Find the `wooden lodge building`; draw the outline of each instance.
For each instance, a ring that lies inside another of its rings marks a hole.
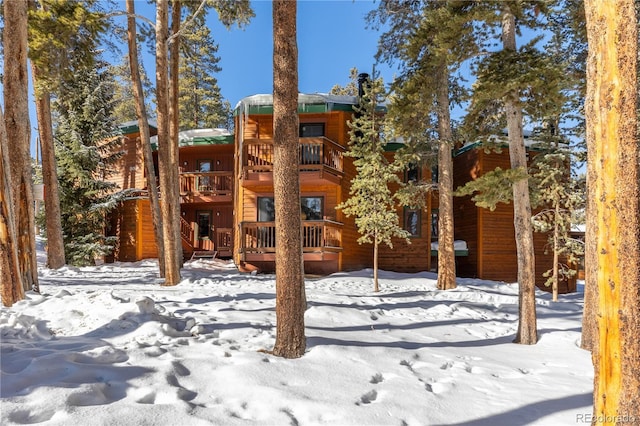
[[[271,95],[254,95],[241,100],[234,111],[235,135],[220,129],[203,129],[180,132],[179,143],[182,245],[185,257],[208,255],[232,259],[240,269],[258,269],[267,272],[275,270],[275,233],[273,191],[273,100]],[[355,174],[353,158],[343,155],[348,147],[348,125],[357,97],[320,94],[299,94],[299,112],[301,213],[305,272],[312,274],[327,274],[344,270],[356,270],[372,266],[373,250],[370,244],[360,245],[354,218],[345,216],[336,206],[348,198],[350,183]],[[516,282],[517,268],[512,205],[501,204],[494,212],[476,206],[468,197],[454,198],[456,256],[457,276]],[[131,194],[112,215],[109,235],[118,235],[118,245],[112,259],[122,261],[136,261],[157,256],[144,174],[144,167],[137,123],[122,124],[124,156],[120,159],[119,173],[111,179]],[[402,272],[430,271],[437,267],[437,242],[438,196],[434,192],[423,210],[399,208],[399,218],[411,235],[409,245],[403,240],[395,240],[393,250],[381,244],[379,262],[380,269]],[[488,154],[481,149],[465,147],[454,154],[454,187],[459,186],[498,166],[509,168],[509,150]],[[541,274],[551,266],[552,253],[545,254],[546,235],[535,234],[537,283],[542,289],[545,279]],[[405,171],[404,179],[431,179],[431,170],[427,167]],[[575,283],[567,283],[559,289],[565,292],[575,290]]]

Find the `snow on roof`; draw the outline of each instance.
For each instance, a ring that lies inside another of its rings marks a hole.
[[[220,128],[207,128],[203,129],[196,129],[181,131],[178,135],[178,139],[180,143],[187,143],[194,140],[195,138],[223,136],[230,136],[231,134],[228,129]]]
[[[192,129],[179,132],[178,136],[179,146],[186,146],[194,144],[195,142],[204,140],[210,138],[221,138],[233,136],[229,130],[222,128],[206,128],[202,129]],[[157,135],[150,138],[151,146],[157,146]]]
[[[308,94],[298,93],[298,104],[340,104],[353,105],[357,104],[357,97],[345,95],[336,95],[321,93]],[[268,106],[273,105],[273,94],[255,94],[241,99],[236,106],[236,109],[241,108],[245,108],[248,106]]]
[[[120,128],[137,127],[138,125],[138,120],[132,120],[119,124],[118,127]],[[148,125],[152,127],[157,128],[157,123],[155,119],[148,119]]]

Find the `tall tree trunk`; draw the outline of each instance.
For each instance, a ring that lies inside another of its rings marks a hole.
[[[24,299],[24,292],[22,284],[18,258],[18,250],[12,200],[12,192],[10,184],[10,173],[8,153],[9,147],[5,128],[4,115],[0,106],[0,290],[3,306],[11,306],[18,301]]]
[[[378,237],[376,234],[374,237],[374,241],[373,246],[374,244],[373,263],[373,274],[374,288],[374,292],[379,292],[378,271],[379,244]]]
[[[65,265],[65,256],[60,203],[56,158],[51,115],[50,94],[48,90],[38,87],[42,71],[33,63],[31,68],[36,96],[36,112],[38,124],[38,130],[42,155],[42,165],[43,181],[45,189],[44,193],[46,230],[47,238],[47,266],[52,269],[58,269]]]
[[[514,223],[517,255],[519,292],[519,322],[517,334],[514,342],[522,344],[535,344],[537,340],[537,328],[535,290],[535,263],[530,199],[527,179],[522,179],[513,184]],[[505,109],[507,122],[511,168],[516,169],[520,168],[526,172],[527,168],[526,150],[524,145],[522,109],[519,105],[519,96],[517,91],[512,91],[505,100]],[[504,50],[516,52],[516,36],[515,17],[506,3],[502,19],[502,34]]]
[[[304,272],[302,252],[299,178],[298,101],[298,56],[296,36],[296,24],[297,2],[289,0],[275,0],[273,4],[273,42],[274,94],[273,98],[274,158],[274,187],[276,242],[276,307],[277,329],[276,339],[273,354],[287,358],[297,358],[304,354],[306,347],[304,316],[306,302],[304,300]]]
[[[582,323],[581,348],[592,351],[592,356],[596,356],[598,346],[597,342],[598,338],[597,323],[597,311],[598,289],[597,279],[598,271],[597,263],[598,259],[596,245],[597,224],[595,211],[596,207],[596,201],[594,191],[590,182],[595,182],[596,178],[596,165],[591,161],[587,161],[587,194],[585,244],[585,253],[584,258],[585,272],[584,305]],[[589,129],[587,129],[587,152],[595,152],[593,137],[589,136]]]
[[[173,204],[173,215],[179,220],[181,216],[180,204],[179,181],[179,142],[178,138],[179,128],[179,74],[180,40],[179,34],[181,23],[181,1],[177,0],[172,0],[172,14],[171,29],[172,39],[169,48],[169,135],[171,150],[171,162],[175,164],[175,171],[172,170],[172,174],[175,179],[175,197],[177,202]],[[180,231],[180,226],[176,224],[176,237],[179,242],[180,257],[179,255],[180,267],[182,267],[184,260],[182,249],[182,237]]]
[[[441,67],[436,99],[439,140],[438,165],[439,212],[438,219],[438,278],[437,285],[439,289],[444,290],[456,288],[456,274],[454,240],[453,193],[453,162],[451,153],[453,136],[451,127],[449,93],[449,74],[446,65]]]
[[[165,280],[164,285],[176,285],[180,280],[180,269],[182,261],[182,253],[179,223],[179,199],[177,195],[177,179],[178,169],[176,152],[178,147],[173,144],[169,137],[169,122],[168,61],[168,48],[167,44],[168,34],[168,0],[158,0],[156,14],[156,90],[159,167],[160,177],[160,190],[162,197],[161,207],[163,230],[165,245]],[[178,213],[176,214],[176,203]]]
[[[157,247],[160,277],[165,277],[165,257],[164,242],[159,197],[159,193],[157,185],[152,151],[150,143],[150,136],[149,127],[144,95],[139,68],[138,49],[136,36],[137,32],[136,25],[134,0],[126,0],[126,4],[128,29],[127,36],[128,40],[129,60],[137,118],[140,131],[140,140],[145,166],[147,186],[150,200],[154,233]]]
[[[7,140],[11,141],[11,150],[9,150],[10,172],[17,237],[20,272],[24,291],[39,291],[38,284],[35,242],[35,228],[32,177],[30,158],[30,128],[28,102],[27,41],[27,18],[28,4],[27,0],[4,1],[4,22],[5,26],[4,49],[4,99],[11,102],[5,102],[5,121]]]
[[[558,301],[559,261],[559,251],[560,249],[559,244],[560,232],[559,228],[560,212],[560,201],[556,196],[555,204],[554,219],[553,260],[553,266],[552,299],[554,301]]]
[[[597,300],[598,348],[593,357],[595,374],[594,391],[594,418],[603,424],[635,423],[640,419],[640,303],[640,145],[638,137],[637,101],[638,22],[633,0],[585,0],[588,43],[586,115],[587,137],[589,142],[588,163],[594,165],[594,181],[590,182],[596,202],[593,213],[597,227],[594,252],[597,256]]]

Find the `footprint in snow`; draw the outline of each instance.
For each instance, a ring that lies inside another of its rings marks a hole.
[[[370,382],[370,383],[375,384],[381,383],[384,379],[383,375],[380,373],[376,373],[375,375],[371,377]]]
[[[376,390],[372,390],[360,396],[360,401],[356,402],[356,405],[366,404],[370,404],[376,400],[378,395]]]

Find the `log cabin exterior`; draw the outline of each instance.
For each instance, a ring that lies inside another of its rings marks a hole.
[[[199,252],[216,252],[219,257],[231,258],[241,270],[261,270],[267,272],[275,270],[275,231],[273,201],[273,101],[271,95],[255,95],[242,99],[234,111],[235,135],[220,130],[204,129],[181,132],[179,155],[183,248],[186,259]],[[354,218],[345,216],[336,206],[348,198],[351,181],[356,173],[352,158],[344,155],[348,148],[349,124],[357,97],[301,94],[299,100],[301,216],[303,220],[303,255],[306,273],[321,274],[372,267],[373,251],[371,244],[360,245]],[[466,243],[465,250],[456,250],[457,276],[514,282],[518,280],[512,204],[500,204],[494,212],[478,207],[467,197],[454,197],[455,239]],[[137,124],[125,123],[122,128],[125,153],[114,181],[132,194],[112,216],[110,235],[118,235],[119,244],[113,259],[124,261],[134,261],[157,256],[146,186]],[[393,250],[380,245],[379,264],[380,269],[402,272],[430,271],[437,267],[437,253],[432,244],[437,242],[438,196],[436,190],[428,197],[425,209],[398,208],[398,214],[405,230],[411,231],[410,243],[395,238]],[[454,152],[454,189],[498,167],[509,168],[508,148],[490,154],[475,146],[468,146]],[[535,233],[536,284],[545,291],[542,273],[550,268],[552,256],[545,253],[547,236]],[[405,171],[403,179],[432,180],[430,167],[422,167]],[[575,280],[561,284],[560,292],[575,291]],[[398,147],[390,145],[390,152]]]
[[[233,211],[232,198],[234,184],[233,167],[234,152],[233,135],[222,129],[201,129],[179,132],[179,171],[181,206],[181,229],[183,253],[186,259],[200,253],[230,258],[232,254],[232,242]],[[110,226],[106,233],[119,237],[113,259],[121,261],[136,261],[157,256],[157,247],[154,235],[140,140],[138,125],[132,122],[121,125],[123,155],[118,166],[120,172],[110,178],[129,194],[110,218]],[[154,141],[152,137],[156,175],[158,170]],[[156,130],[153,126],[150,134],[155,135]]]
[[[494,211],[476,206],[469,195],[464,197],[454,197],[454,239],[467,242],[468,254],[457,258],[457,276],[512,282],[517,282],[517,259],[515,243],[513,204],[498,203]],[[509,150],[507,146],[502,147],[499,152],[486,152],[480,144],[471,144],[454,152],[454,188],[458,188],[466,183],[500,167],[504,170],[510,168]],[[542,274],[552,267],[552,254],[547,252],[548,237],[546,233],[533,232],[534,241],[536,284],[541,290],[550,291],[549,287],[544,286],[546,279]],[[559,283],[559,293],[572,292],[576,290],[576,279],[568,279]],[[527,142],[527,155],[530,162],[536,154],[536,150],[533,144]]]
[[[371,245],[362,245],[357,242],[359,236],[353,217],[347,217],[335,207],[348,198],[351,181],[356,173],[352,158],[343,154],[348,148],[350,122],[357,97],[351,96],[337,96],[318,94],[309,95],[301,94],[299,98],[299,110],[301,215],[303,222],[303,255],[306,273],[325,274],[338,271],[361,269],[372,265],[373,250]],[[234,194],[235,214],[234,262],[238,265],[270,271],[275,270],[275,228],[273,213],[273,100],[271,95],[254,95],[240,101],[235,111],[236,145],[236,171],[237,183]],[[430,269],[430,258],[427,248],[430,242],[428,215],[413,211],[405,213],[403,208],[399,215],[411,217],[406,224],[414,229],[411,245],[397,240],[392,251],[381,245],[379,266],[384,269],[407,272]]]

